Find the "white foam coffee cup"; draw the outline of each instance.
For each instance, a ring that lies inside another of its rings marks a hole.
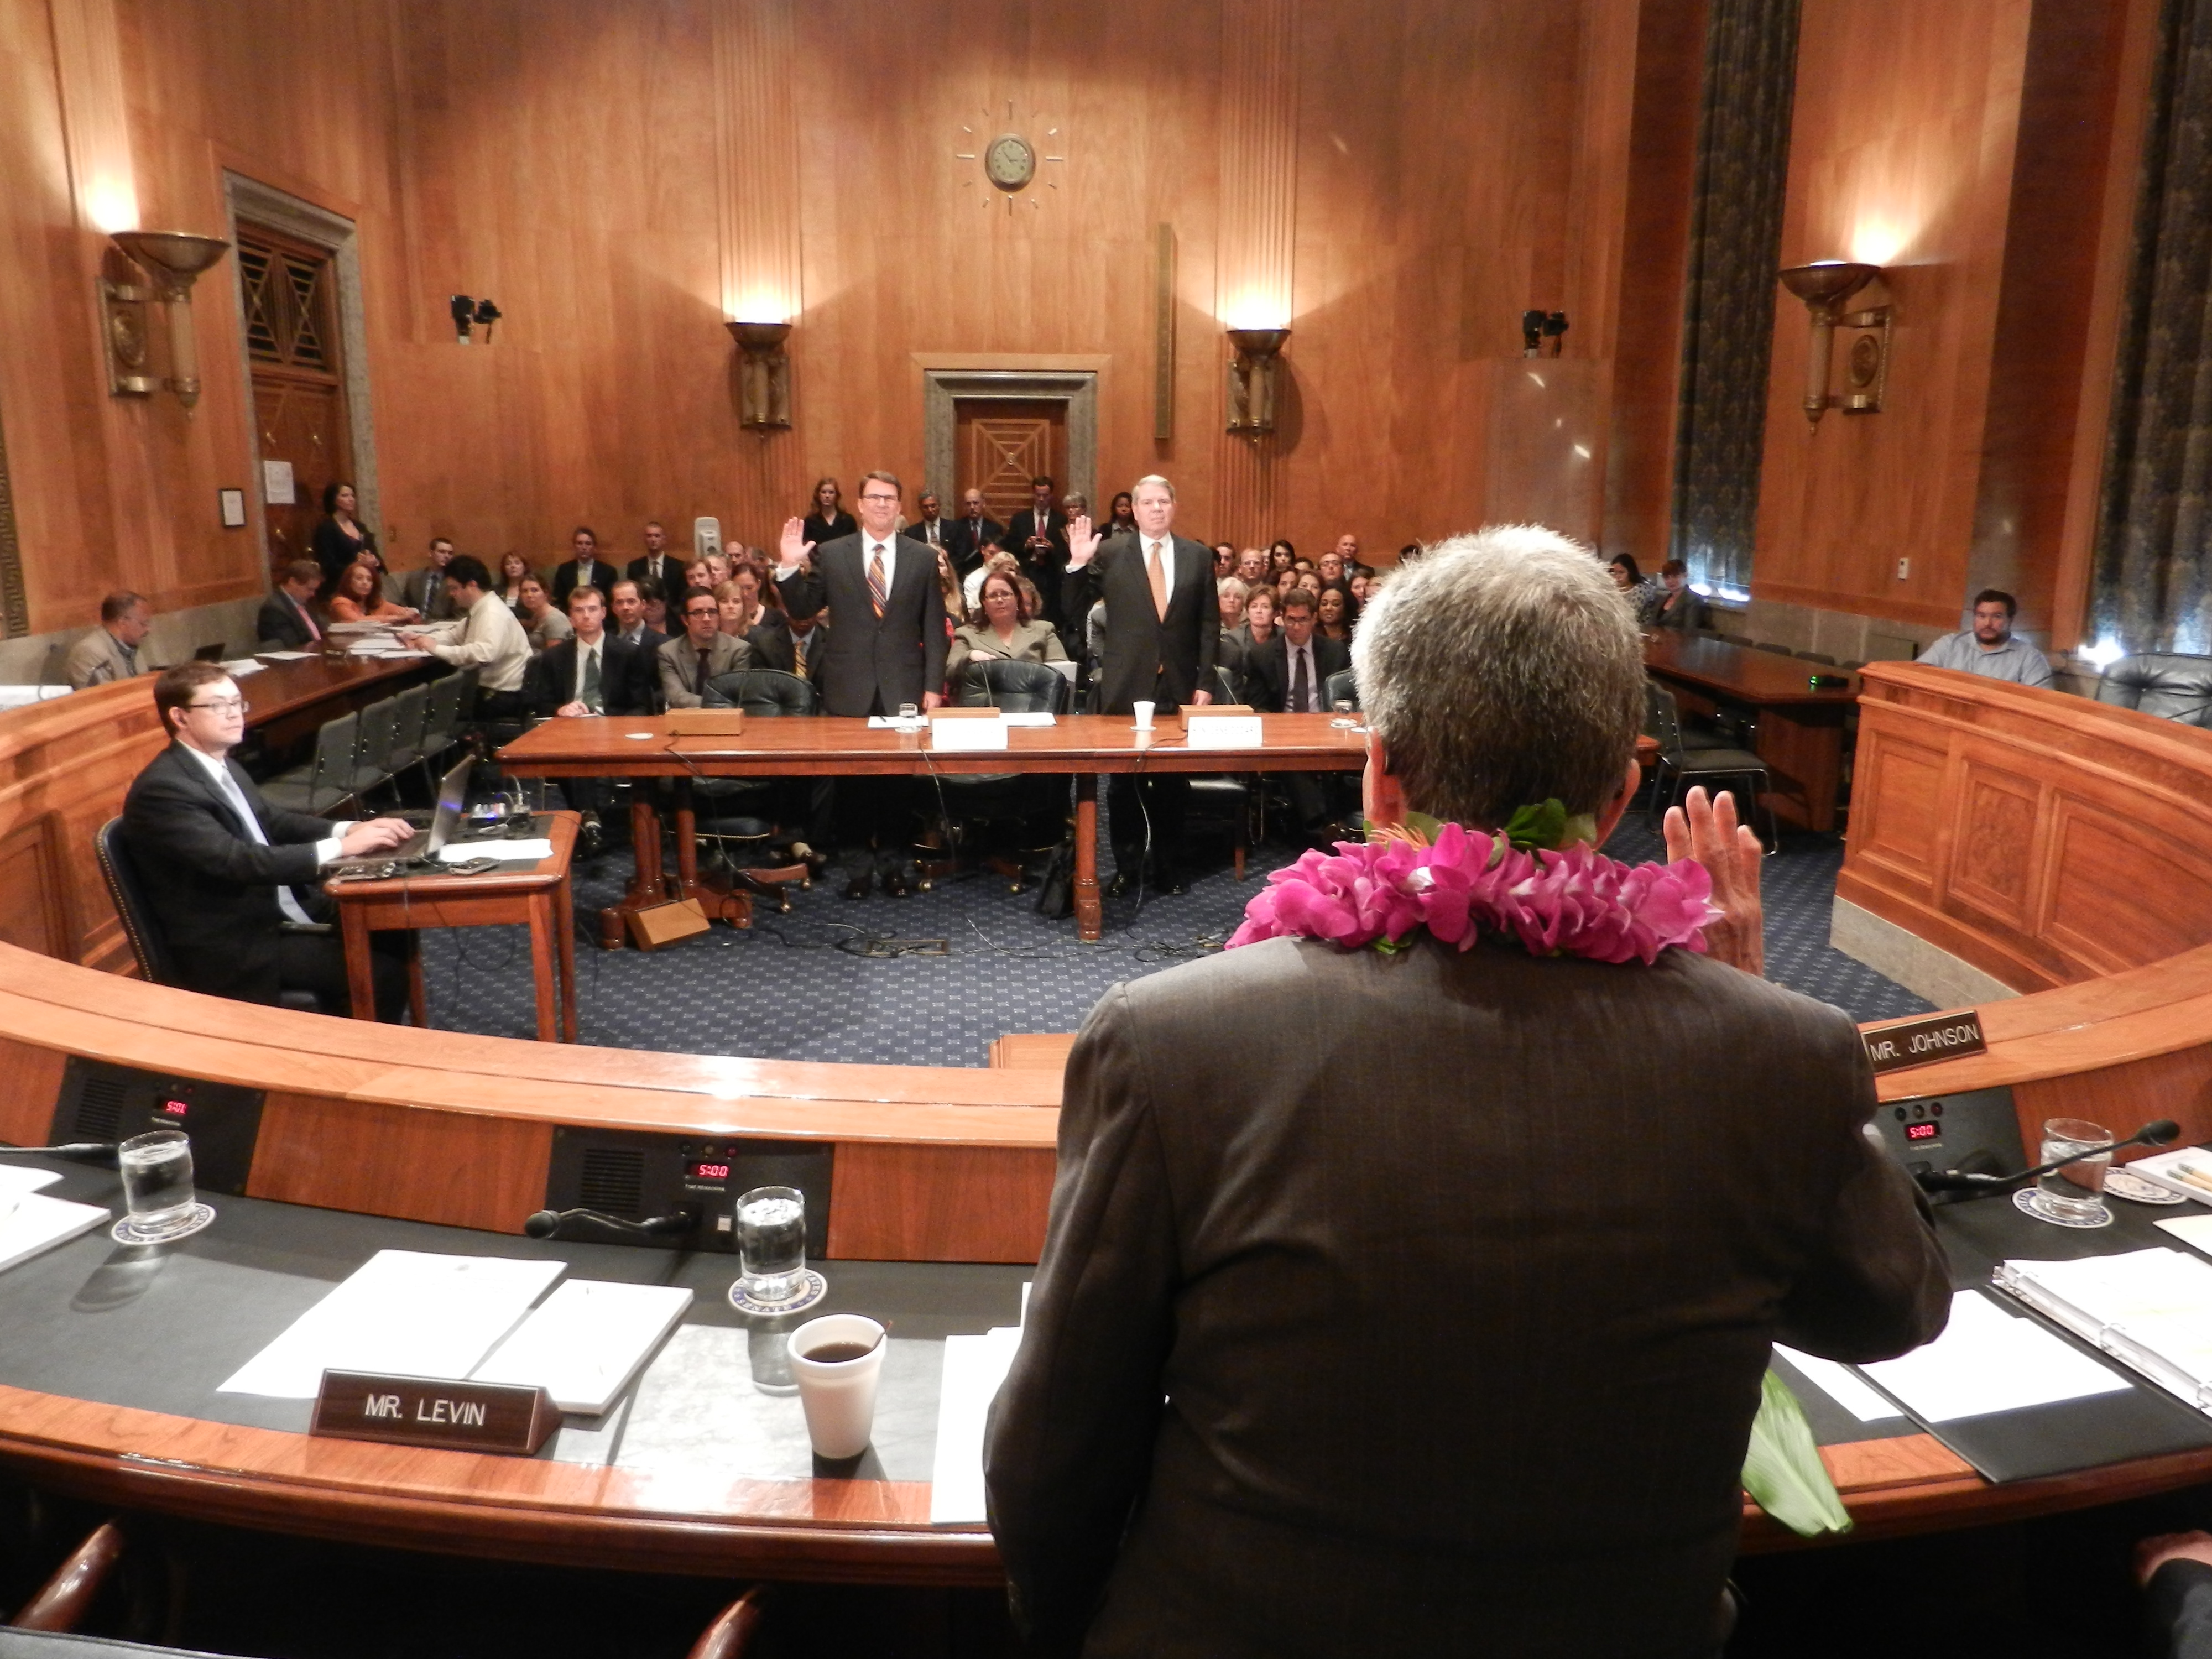
[[[1152,729],[1156,703],[1150,701],[1139,701],[1133,703],[1135,727],[1140,731]]]
[[[884,1326],[864,1316],[840,1314],[816,1318],[797,1328],[787,1339],[791,1370],[798,1389],[813,1451],[823,1459],[843,1460],[858,1456],[870,1443],[878,1384],[887,1346]],[[812,1356],[845,1345],[860,1345],[867,1351],[850,1358],[824,1360]]]

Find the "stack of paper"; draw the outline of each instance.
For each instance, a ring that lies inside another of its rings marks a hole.
[[[221,1385],[219,1391],[307,1400],[316,1396],[325,1369],[434,1378],[465,1378],[565,1270],[564,1262],[458,1256],[387,1249],[378,1253]]]
[[[955,1335],[945,1338],[938,1428],[935,1443],[930,1518],[933,1525],[981,1524],[987,1520],[983,1468],[984,1438],[988,1412],[1017,1352],[1022,1334],[1021,1327],[996,1328],[982,1335]]]
[[[1841,1363],[1805,1353],[1777,1343],[1771,1351],[1862,1423],[1871,1423],[1901,1417],[1900,1410]]]
[[[2212,1413],[2212,1263],[2180,1251],[2155,1247],[2136,1251],[2064,1261],[2007,1261],[1995,1275],[1997,1285],[2201,1410]]]
[[[547,838],[528,839],[503,838],[447,843],[437,855],[441,862],[460,865],[477,858],[488,858],[501,862],[534,863],[553,856],[553,842]]]
[[[58,1171],[0,1164],[0,1272],[110,1220],[110,1212],[104,1207],[45,1196],[39,1190],[60,1180]]]
[[[471,1374],[475,1381],[544,1388],[562,1410],[599,1416],[622,1395],[650,1354],[681,1318],[693,1297],[687,1288],[570,1279],[562,1284]]]
[[[1940,1423],[2129,1389],[2128,1380],[2027,1318],[2010,1313],[1979,1291],[1954,1292],[1950,1323],[1936,1340],[1896,1359],[1862,1365],[1860,1370],[1925,1422]]]

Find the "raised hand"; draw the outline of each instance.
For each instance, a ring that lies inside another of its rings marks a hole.
[[[1079,568],[1089,564],[1103,538],[1092,529],[1092,520],[1085,514],[1073,518],[1068,527],[1069,568]]]
[[[1705,866],[1712,880],[1711,902],[1724,913],[1721,920],[1709,926],[1705,934],[1710,955],[1757,976],[1764,976],[1763,914],[1760,890],[1762,847],[1750,827],[1738,824],[1734,797],[1723,793],[1716,805],[1701,786],[1689,790],[1684,805],[1668,809],[1663,827],[1669,863],[1694,858]]]
[[[779,542],[780,562],[786,568],[795,568],[813,552],[815,544],[805,540],[803,520],[795,516],[787,519],[783,526]]]

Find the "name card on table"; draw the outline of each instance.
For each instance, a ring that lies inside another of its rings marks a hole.
[[[311,1429],[313,1435],[444,1449],[518,1455],[534,1455],[561,1421],[561,1412],[543,1388],[376,1375],[331,1370],[324,1372]]]
[[[931,749],[935,751],[971,751],[1003,750],[1008,748],[1008,726],[1004,718],[938,718],[930,722]]]
[[[1187,714],[1185,720],[1187,747],[1194,750],[1238,750],[1258,749],[1263,746],[1262,721],[1258,714],[1203,714],[1194,710]]]
[[[1886,1026],[1861,1034],[1873,1070],[1878,1073],[1928,1064],[1942,1060],[1984,1052],[1987,1046],[1977,1011],[1937,1015]]]

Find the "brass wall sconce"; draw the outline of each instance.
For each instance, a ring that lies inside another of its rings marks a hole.
[[[793,327],[789,322],[747,322],[731,320],[726,325],[740,350],[739,399],[741,426],[750,428],[787,428],[792,425],[790,360],[785,344]]]
[[[101,279],[100,284],[112,395],[149,395],[165,383],[188,413],[195,405],[201,392],[190,299],[196,277],[216,263],[230,246],[223,239],[171,232],[124,231],[112,234],[111,241],[151,277],[151,289]],[[170,337],[170,373],[164,382],[146,374],[147,343],[144,306],[157,301],[167,309]]]
[[[1810,319],[1807,380],[1802,406],[1808,422],[1816,425],[1832,404],[1849,413],[1879,412],[1886,388],[1892,307],[1886,305],[1848,313],[1841,311],[1842,303],[1882,272],[1880,267],[1859,263],[1828,261],[1783,270],[1778,278],[1792,295],[1806,302]],[[1833,333],[1838,326],[1860,331],[1850,346],[1846,366],[1847,392],[1841,398],[1832,398],[1829,390]]]
[[[1281,349],[1291,331],[1285,328],[1231,328],[1226,332],[1237,352],[1228,368],[1228,416],[1226,429],[1230,434],[1266,434],[1275,430],[1276,380]]]

